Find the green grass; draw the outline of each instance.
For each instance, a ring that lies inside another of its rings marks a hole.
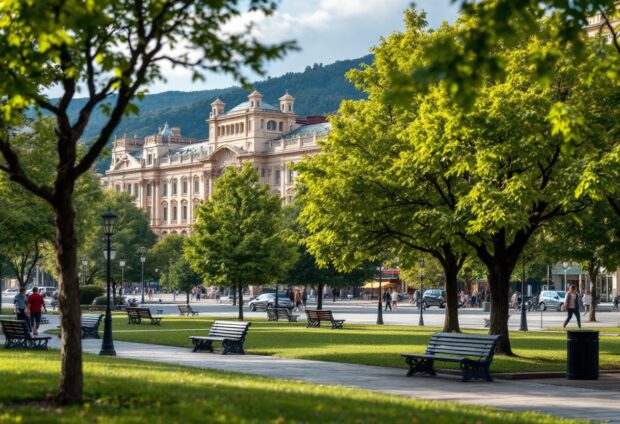
[[[59,369],[59,353],[54,351],[44,352],[2,351],[0,358],[0,423],[94,423],[190,423],[194,422],[247,423],[261,422],[282,423],[292,422],[389,423],[573,423],[585,421],[567,420],[542,414],[501,411],[479,406],[460,405],[455,403],[422,401],[339,387],[314,385],[253,376],[196,369],[115,358],[85,355],[85,402],[82,406],[58,407],[43,400],[51,398],[56,388]]]
[[[269,323],[264,320],[253,320],[245,345],[247,353],[284,357],[405,368],[404,360],[400,357],[401,353],[423,353],[431,335],[441,329],[436,327],[383,326],[369,325],[346,325],[343,330],[319,329],[306,329],[304,323]],[[566,362],[566,335],[562,333],[526,332],[511,332],[511,341],[516,358],[496,355],[491,368],[492,372],[564,371]],[[189,335],[206,335],[214,318],[198,317],[165,317],[160,327],[148,325],[128,325],[125,317],[114,317],[114,338],[118,340],[165,345],[190,347]],[[618,358],[620,354],[620,338],[606,337],[600,340],[600,365],[602,369],[620,369]],[[457,367],[453,364],[440,363],[441,367]],[[483,331],[468,330],[467,332],[483,334]]]

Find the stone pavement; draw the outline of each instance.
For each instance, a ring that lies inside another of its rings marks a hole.
[[[595,382],[580,383],[570,382],[564,379],[534,380],[497,380],[492,383],[480,382],[460,383],[455,376],[423,377],[407,378],[404,361],[402,369],[252,355],[224,355],[205,353],[192,353],[189,347],[183,348],[125,342],[115,342],[117,357],[165,363],[200,368],[260,375],[270,377],[328,385],[338,385],[407,397],[484,405],[504,409],[524,411],[536,411],[572,418],[583,418],[598,421],[620,423],[620,376],[604,376],[599,384]],[[98,354],[102,341],[89,339],[83,342],[85,352]],[[51,347],[59,347],[58,339],[54,337]]]

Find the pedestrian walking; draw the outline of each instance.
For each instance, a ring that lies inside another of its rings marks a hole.
[[[591,300],[592,300],[591,296],[587,293],[586,292],[583,296],[582,301],[584,308],[584,314],[588,313],[590,311],[591,305]]]
[[[389,291],[386,290],[384,293],[385,309],[386,312],[389,307],[390,311],[392,310],[391,301],[391,296],[389,292]]]
[[[302,299],[303,309],[305,310],[307,307],[308,296],[308,292],[306,287],[304,287],[303,290],[302,295]]]
[[[44,302],[44,298],[41,296],[37,287],[32,288],[32,294],[28,297],[27,302],[27,307],[30,312],[30,322],[33,335],[38,335],[38,331],[41,321],[41,314],[43,309],[47,314],[47,310]]]
[[[398,294],[397,290],[393,290],[391,296],[392,304],[392,308],[394,311],[397,310],[398,302]]]
[[[578,327],[581,328],[580,316],[579,309],[579,301],[578,296],[575,285],[571,285],[568,293],[566,294],[564,306],[568,314],[567,318],[562,326],[565,328],[571,319],[573,315],[575,316],[578,324]]]
[[[25,289],[20,287],[18,294],[15,294],[13,302],[15,306],[16,319],[19,320],[26,321],[28,324],[29,329],[30,327],[30,321],[28,317],[26,312],[27,304],[27,297],[25,294]]]

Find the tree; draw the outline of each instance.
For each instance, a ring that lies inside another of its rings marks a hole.
[[[200,276],[195,272],[193,270],[187,261],[181,256],[175,261],[170,263],[165,272],[161,272],[161,283],[165,288],[182,291],[186,293],[186,302],[189,306],[190,294],[192,289],[201,283]]]
[[[427,55],[431,58],[430,62],[419,65],[410,73],[401,78],[403,86],[397,90],[403,93],[401,88],[420,84],[431,85],[438,81],[443,81],[451,88],[446,94],[463,104],[472,105],[479,88],[485,84],[488,75],[500,80],[506,73],[506,64],[495,52],[499,46],[511,47],[517,45],[525,38],[539,35],[539,20],[546,16],[554,23],[554,31],[550,33],[552,44],[533,47],[524,58],[523,66],[535,68],[538,81],[545,86],[549,84],[556,65],[567,54],[576,56],[578,61],[590,57],[583,29],[589,25],[589,18],[599,15],[601,19],[600,35],[609,34],[611,38],[610,48],[615,54],[609,55],[599,63],[603,77],[618,80],[617,70],[620,65],[620,41],[618,29],[613,18],[618,16],[617,0],[580,0],[576,1],[536,0],[457,0],[461,5],[463,26],[458,38],[441,37],[426,46]]]
[[[125,258],[126,264],[124,271],[124,281],[140,281],[141,275],[140,247],[150,248],[155,242],[156,236],[150,229],[148,215],[136,206],[134,198],[126,193],[109,190],[104,192],[98,202],[89,205],[93,212],[86,215],[89,219],[88,228],[92,231],[83,234],[81,241],[80,255],[89,259],[89,274],[86,280],[91,281],[95,276],[100,281],[105,281],[105,259],[103,253],[105,249],[105,240],[98,228],[102,213],[108,210],[114,211],[118,215],[116,229],[112,237],[112,246],[116,253],[116,257],[112,266],[112,270],[118,270],[119,261]],[[120,281],[120,272],[116,271],[112,278],[114,289]],[[91,229],[96,227],[97,231]]]
[[[155,275],[155,268],[157,268],[159,274],[162,275],[167,272],[171,266],[182,258],[184,245],[186,237],[180,234],[168,234],[161,237],[152,247],[148,252],[147,257],[148,269],[151,274]]]
[[[194,234],[189,238],[184,251],[186,258],[194,270],[210,283],[222,287],[228,282],[232,283],[239,295],[239,319],[243,319],[243,288],[249,285],[264,285],[280,279],[297,258],[295,246],[291,239],[290,231],[285,228],[280,196],[269,193],[269,186],[258,184],[258,175],[249,163],[240,169],[228,168],[218,180],[211,199],[200,205],[194,227]]]
[[[590,321],[596,321],[597,280],[602,268],[609,270],[616,270],[620,264],[620,219],[607,202],[597,202],[592,208],[570,219],[556,222],[549,230],[548,244],[547,249],[558,257],[572,260],[577,262],[588,272],[592,301],[589,318]]]
[[[162,64],[191,69],[194,78],[202,78],[205,71],[229,73],[246,84],[241,69],[250,69],[262,75],[265,60],[278,58],[295,45],[288,42],[276,45],[266,45],[258,41],[250,30],[237,33],[226,31],[225,25],[241,15],[243,7],[269,15],[274,11],[274,2],[267,0],[251,0],[240,5],[237,1],[186,0],[103,0],[86,4],[79,0],[35,2],[10,0],[0,3],[0,151],[4,159],[0,167],[12,179],[48,203],[53,208],[56,230],[55,243],[59,281],[59,305],[61,321],[61,372],[57,400],[61,403],[81,402],[83,389],[80,317],[77,268],[76,217],[73,201],[76,180],[89,170],[106,145],[124,115],[138,112],[134,99],[142,96],[148,84],[164,79]],[[37,179],[14,148],[11,127],[32,105],[52,115],[56,125],[57,168],[51,184]],[[76,146],[96,109],[102,109],[109,117],[98,135],[81,154]],[[80,106],[76,119],[69,119],[69,108],[78,92],[85,94],[88,100]],[[61,92],[59,99],[54,103],[41,94],[46,88],[57,86]]]
[[[368,100],[344,101],[337,115],[330,118],[333,127],[330,136],[322,143],[323,153],[307,158],[298,165],[303,189],[300,194],[303,209],[299,218],[311,234],[304,240],[310,252],[323,264],[332,263],[340,270],[346,271],[355,268],[368,258],[378,259],[388,251],[393,256],[413,258],[422,255],[430,255],[441,263],[445,275],[447,298],[447,305],[444,326],[444,331],[459,331],[458,315],[457,276],[469,249],[456,232],[460,224],[455,216],[451,193],[456,178],[450,175],[429,172],[425,169],[412,171],[409,162],[414,143],[407,137],[408,127],[417,115],[422,95],[412,93],[407,107],[398,107],[390,100],[389,95],[394,84],[390,79],[396,69],[405,70],[424,60],[422,48],[432,35],[423,30],[426,25],[425,16],[410,10],[405,13],[406,32],[393,34],[373,50],[375,59],[373,64],[361,70],[352,70],[347,75],[358,89],[368,93]]]

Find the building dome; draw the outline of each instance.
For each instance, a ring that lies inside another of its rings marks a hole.
[[[166,122],[163,129],[161,130],[160,135],[165,137],[169,137],[172,136],[172,131],[169,126],[167,122]]]

